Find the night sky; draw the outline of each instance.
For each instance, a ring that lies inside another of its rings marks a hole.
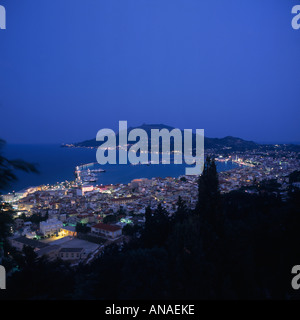
[[[291,25],[293,5],[300,4],[299,0],[96,0],[0,0],[0,4],[7,8],[7,30],[0,30],[0,137],[11,143],[60,143],[75,142],[95,138],[97,131],[103,128],[117,129],[119,120],[127,120],[130,127],[146,123],[162,123],[183,129],[204,129],[207,137],[222,137],[230,135],[258,142],[300,142],[300,30],[293,30]]]

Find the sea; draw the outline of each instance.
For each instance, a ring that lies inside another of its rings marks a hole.
[[[8,160],[19,159],[35,164],[40,173],[28,173],[21,171],[14,171],[17,177],[17,181],[13,182],[3,193],[16,192],[24,189],[30,187],[48,184],[54,184],[66,181],[71,181],[75,179],[75,167],[91,163],[96,163],[91,169],[96,169],[100,168],[106,171],[97,174],[98,181],[94,183],[99,185],[118,184],[129,184],[133,179],[142,178],[146,178],[150,179],[154,177],[177,177],[185,174],[186,164],[173,164],[175,163],[167,164],[133,165],[129,164],[125,165],[110,165],[112,164],[101,165],[97,164],[96,154],[96,149],[80,148],[66,148],[59,145],[12,145],[6,144],[1,152]],[[239,166],[231,162],[217,162],[217,168],[218,172],[230,170]]]

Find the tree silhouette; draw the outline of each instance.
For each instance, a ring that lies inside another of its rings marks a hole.
[[[216,223],[217,218],[219,214],[220,206],[220,196],[218,176],[215,161],[209,157],[207,157],[202,174],[198,177],[198,199],[195,211],[202,219],[214,224]]]
[[[187,218],[187,216],[190,212],[190,210],[188,209],[186,201],[182,200],[182,198],[180,195],[178,198],[177,204],[176,202],[177,207],[176,211],[174,215],[174,221],[175,223],[180,222],[180,223],[184,221],[183,220]]]
[[[17,180],[17,177],[14,172],[16,170],[21,170],[27,172],[31,172],[38,173],[38,171],[35,164],[29,163],[19,159],[11,160],[8,159],[1,154],[1,149],[3,149],[5,142],[4,140],[0,139],[0,192],[6,190],[7,187],[9,187],[10,183]]]
[[[11,227],[13,222],[13,211],[12,207],[8,204],[1,201],[1,193],[9,187],[10,183],[17,180],[17,178],[14,172],[16,170],[21,170],[27,172],[32,172],[39,173],[35,165],[31,164],[19,159],[14,160],[10,160],[3,156],[1,152],[5,144],[4,140],[0,139],[0,263],[7,252],[3,249],[9,247],[7,242],[7,238],[10,234]]]

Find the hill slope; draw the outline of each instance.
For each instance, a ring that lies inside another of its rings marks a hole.
[[[205,149],[209,149],[224,150],[228,149],[232,151],[239,151],[252,150],[258,148],[259,146],[258,144],[252,141],[247,141],[240,138],[229,136],[222,138],[211,138],[205,137],[204,140],[205,145]],[[134,128],[132,127],[128,128],[128,133],[132,130],[137,128],[145,130],[147,132],[149,139],[149,147],[151,142],[151,129],[166,129],[170,131],[175,128],[162,124],[144,124]],[[88,140],[76,143],[61,145],[64,147],[81,147],[96,148],[100,146],[103,142],[96,141],[96,138]],[[134,144],[136,142],[131,142],[133,143],[129,143],[129,146]],[[195,139],[195,133],[193,133],[193,139]],[[117,135],[117,145],[118,143],[118,133]],[[183,136],[183,130],[182,132],[182,138]]]

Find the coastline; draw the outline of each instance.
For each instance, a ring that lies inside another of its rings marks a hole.
[[[30,174],[22,172],[17,172],[18,181],[14,182],[7,193],[20,190],[27,187],[45,185],[49,184],[53,185],[67,181],[72,181],[76,178],[74,174],[76,166],[96,162],[96,154],[94,148],[61,148],[60,145],[28,145],[16,146],[8,145],[5,149],[5,156],[11,159],[20,158],[32,163],[37,163],[41,174]],[[171,163],[170,165],[158,164],[160,165],[110,165],[98,166],[107,172],[99,174],[101,181],[98,181],[99,184],[109,184],[128,183],[132,180],[138,178],[167,177],[167,176],[174,177],[184,175],[185,164],[180,165]],[[239,166],[237,164],[228,162],[227,164],[219,162],[218,167],[219,172],[229,170]]]

